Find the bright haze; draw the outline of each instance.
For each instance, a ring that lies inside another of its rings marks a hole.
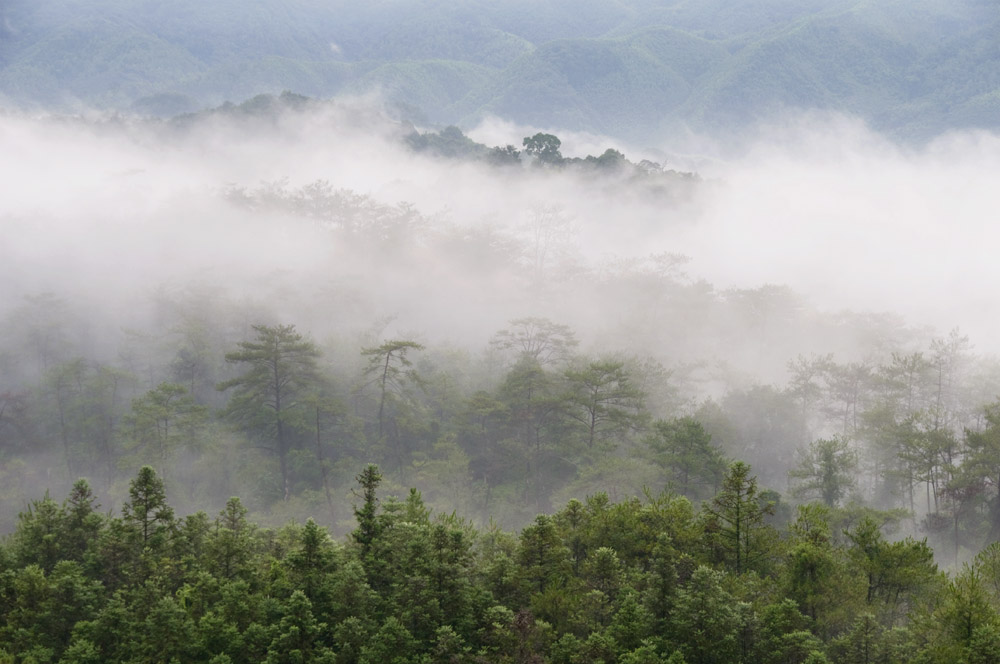
[[[900,147],[850,117],[799,115],[763,128],[728,155],[697,154],[702,182],[678,199],[637,196],[626,183],[596,183],[570,174],[525,170],[513,174],[475,163],[415,155],[400,140],[407,128],[380,114],[378,99],[364,97],[283,116],[273,126],[212,116],[180,130],[132,121],[98,122],[9,116],[0,121],[5,241],[0,249],[5,307],[27,294],[50,291],[90,301],[99,311],[135,311],[125,304],[158,288],[209,284],[239,297],[264,297],[266,289],[287,289],[287,306],[344,324],[345,311],[315,298],[338,285],[361,295],[351,324],[363,327],[379,316],[395,316],[404,328],[476,348],[513,316],[543,314],[581,324],[584,339],[617,331],[590,279],[566,278],[566,270],[596,272],[667,253],[687,257],[678,267],[685,282],[707,281],[720,290],[786,285],[821,311],[898,312],[912,325],[963,329],[981,350],[993,350],[997,324],[991,304],[999,269],[992,255],[994,214],[1000,197],[992,179],[1000,159],[1000,140],[986,132],[953,132],[921,147]],[[319,181],[391,208],[405,203],[422,216],[421,228],[465,238],[468,245],[405,240],[409,266],[344,249],[318,222],[306,224],[285,209],[246,211],[225,195],[232,188],[284,187],[288,192]],[[517,243],[506,266],[466,258],[470,234],[506,236]],[[610,138],[563,133],[566,155],[573,154],[573,142],[619,148],[633,161],[667,151],[633,147]],[[470,130],[471,137],[514,142],[539,128],[495,123]],[[543,227],[547,235],[539,247],[535,233]]]
[[[133,3],[7,0],[0,7],[0,170],[6,186],[0,210],[5,239],[0,252],[6,307],[26,294],[50,291],[100,301],[87,306],[138,314],[126,301],[152,289],[206,283],[242,298],[280,287],[290,316],[292,295],[303,300],[302,311],[357,327],[390,315],[404,328],[477,347],[513,315],[542,314],[576,324],[584,339],[619,346],[648,346],[662,322],[642,312],[623,312],[625,298],[594,286],[611,273],[661,269],[688,286],[703,280],[718,292],[785,285],[821,312],[895,312],[914,328],[963,329],[980,350],[994,350],[992,227],[999,75],[995,5],[979,0],[869,3],[768,0],[721,2],[567,0],[439,3],[406,0],[370,3],[268,0],[258,3]],[[653,198],[625,184],[528,169],[515,173],[412,153],[402,140],[409,132],[438,130],[452,123],[488,146],[512,144],[541,130],[561,137],[565,156],[599,155],[608,148],[700,177],[700,184]],[[293,206],[234,206],[232,191],[280,191],[288,198],[317,182],[367,199],[352,206],[412,206],[427,237],[400,237],[407,261],[387,260],[385,247],[370,254],[324,235],[322,213],[302,225]],[[255,121],[228,111],[176,122],[154,120],[286,90],[333,103]],[[323,311],[312,299],[328,290],[351,293],[352,314]],[[670,315],[685,337],[704,338],[703,321],[674,306]],[[669,355],[717,355],[730,341],[684,344]],[[773,357],[822,349],[827,339],[801,339]],[[626,339],[639,317],[649,321],[648,334]],[[637,297],[640,310],[656,306]]]

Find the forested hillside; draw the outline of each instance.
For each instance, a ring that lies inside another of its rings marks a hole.
[[[1000,208],[1000,14],[995,0],[97,0],[0,0],[0,664],[911,664],[1000,663],[1000,360],[996,210]]]
[[[292,662],[369,663],[468,662],[639,663],[922,662],[993,662],[1000,646],[997,543],[990,546],[950,579],[939,573],[927,544],[909,537],[893,542],[884,536],[896,521],[883,513],[810,504],[782,517],[747,465],[737,461],[721,473],[715,495],[700,506],[671,491],[614,502],[603,491],[541,515],[515,535],[493,526],[476,528],[460,516],[431,512],[414,488],[402,500],[383,497],[379,467],[370,464],[359,472],[353,505],[354,529],[338,542],[313,520],[272,530],[253,524],[239,498],[231,498],[217,514],[176,515],[167,498],[167,486],[150,466],[142,467],[131,481],[121,510],[105,516],[86,481],[78,481],[62,503],[47,498],[33,502],[0,552],[0,657],[16,662]]]
[[[992,250],[977,224],[996,196],[989,167],[1000,152],[990,140],[949,143],[923,156],[851,153],[846,180],[816,176],[843,163],[816,161],[809,172],[785,154],[751,153],[751,165],[708,176],[604,145],[590,154],[553,134],[536,133],[511,144],[479,144],[456,127],[420,132],[395,109],[357,102],[320,102],[286,92],[164,120],[117,116],[0,117],[0,148],[10,159],[0,258],[0,662],[757,662],[993,662],[1000,642],[997,539],[1000,533],[1000,368],[988,339],[962,332],[967,321],[989,330]],[[863,275],[887,256],[913,255],[880,281],[929,284],[916,298],[882,297],[881,282],[811,291],[754,279],[758,268],[773,266],[808,286],[808,274]],[[800,255],[789,249],[804,218],[813,230],[838,229]],[[879,301],[917,314],[823,305],[824,297]],[[974,278],[942,272],[913,246],[931,247],[938,263],[960,260]],[[718,286],[697,272],[713,261],[737,276]],[[839,208],[842,190],[861,194]]]
[[[9,0],[0,5],[0,99],[10,106],[52,110],[115,109],[169,115],[283,90],[318,97],[376,92],[404,109],[418,122],[472,126],[488,114],[535,126],[589,131],[650,144],[690,130],[735,138],[757,123],[773,121],[785,112],[820,109],[851,114],[894,136],[922,141],[954,128],[995,128],[1000,87],[996,36],[1000,20],[994,3],[982,0],[898,2],[743,0],[735,2],[561,0],[333,2],[269,0],[248,5],[230,2],[98,2]]]

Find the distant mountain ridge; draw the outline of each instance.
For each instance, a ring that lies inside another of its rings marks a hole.
[[[954,128],[1000,128],[1000,4],[985,0],[663,0],[376,0],[362,4],[338,0],[258,0],[254,2],[175,0],[1,0],[0,5],[0,104],[10,107],[64,111],[92,107],[168,115],[284,90],[317,97],[378,91],[425,123],[470,125],[490,114],[526,124],[598,132],[627,139],[652,138],[682,126],[702,131],[734,131],[788,108],[845,111],[898,138],[920,140]]]

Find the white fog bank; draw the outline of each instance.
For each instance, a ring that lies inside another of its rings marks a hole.
[[[572,272],[665,253],[687,255],[687,282],[705,279],[720,290],[784,283],[821,310],[895,311],[913,325],[963,329],[980,350],[1000,351],[1000,322],[993,306],[1000,270],[995,254],[1000,191],[995,182],[1000,164],[1000,137],[988,133],[943,136],[921,150],[902,149],[847,118],[810,117],[766,129],[724,158],[690,158],[706,167],[695,193],[675,200],[634,195],[626,184],[530,169],[516,173],[409,153],[399,140],[405,129],[380,116],[369,101],[357,101],[270,123],[216,118],[180,132],[128,122],[93,125],[57,119],[0,118],[0,174],[6,190],[0,205],[0,273],[5,299],[43,291],[86,293],[110,301],[167,283],[199,281],[262,297],[269,275],[284,274],[283,288],[305,301],[332,285],[347,284],[370,302],[365,311],[398,316],[403,326],[436,334],[452,328],[481,338],[514,316],[543,314],[544,299],[525,296],[526,271],[561,270],[566,284],[556,306],[582,319],[587,292],[572,292]],[[467,234],[510,236],[522,241],[522,272],[496,269],[476,259],[424,255],[410,265],[388,264],[343,252],[325,239],[323,228],[290,224],[285,216],[252,214],[229,203],[221,193],[236,186],[252,190],[271,185],[293,190],[318,181],[357,193],[386,206],[412,205],[428,224]],[[669,144],[650,151],[553,131],[563,138],[564,154],[577,154],[583,141],[591,154],[616,146],[632,161],[673,152]],[[470,134],[500,142],[519,128],[495,123]],[[600,303],[592,302],[591,318],[601,317]],[[685,154],[693,154],[691,137],[684,137]]]

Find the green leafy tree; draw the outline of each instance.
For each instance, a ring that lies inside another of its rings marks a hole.
[[[496,333],[490,341],[490,347],[495,350],[513,353],[516,361],[527,358],[542,366],[562,363],[569,360],[578,342],[573,332],[568,326],[554,322],[546,318],[533,317],[510,320],[509,327]]]
[[[412,360],[407,356],[412,352],[423,350],[423,345],[407,340],[390,340],[376,347],[363,348],[361,354],[369,360],[364,372],[369,384],[376,386],[378,402],[376,420],[377,432],[375,442],[380,445],[386,444],[386,422],[393,419],[387,412],[387,406],[398,411],[400,406],[406,402],[407,389],[412,385],[422,386],[423,382],[413,366]],[[398,433],[393,432],[390,456],[394,458],[396,469],[401,470],[404,463],[404,455]]]
[[[737,661],[739,651],[737,637],[738,622],[735,599],[723,587],[724,573],[700,565],[692,575],[687,585],[678,591],[676,607],[671,619],[671,635],[682,651],[686,661],[704,664],[721,664]]]
[[[630,431],[641,426],[644,409],[644,393],[633,381],[631,374],[622,360],[606,359],[589,362],[584,367],[567,369],[564,374],[569,388],[570,416],[584,427],[588,449],[593,448],[594,443],[622,437]]]
[[[315,384],[318,378],[317,359],[320,353],[313,343],[302,337],[292,325],[265,326],[254,325],[255,340],[239,342],[239,350],[226,354],[225,361],[247,367],[242,375],[219,384],[218,390],[236,389],[225,412],[228,417],[254,436],[270,444],[279,461],[284,500],[288,500],[290,493],[288,457],[292,442],[292,430],[304,420],[304,396]]]
[[[520,166],[520,151],[513,145],[509,144],[502,147],[498,146],[493,147],[486,156],[486,160],[490,165],[499,167]]]
[[[43,570],[38,565],[29,565],[14,572],[9,572],[0,579],[0,596],[3,600],[3,607],[0,612],[0,643],[14,653],[23,656],[31,652],[40,661],[50,661],[54,654],[57,644],[50,632],[50,623],[54,616],[47,615],[46,601],[49,594],[49,585]]]
[[[27,450],[34,441],[36,424],[29,412],[29,395],[27,391],[4,390],[0,392],[0,448],[9,453],[14,452],[21,453]]]
[[[818,498],[830,508],[839,504],[856,484],[858,465],[857,453],[851,448],[847,440],[842,438],[833,438],[814,441],[802,456],[798,466],[789,471],[789,476],[795,483],[792,494],[800,498]]]
[[[507,440],[516,446],[517,453],[514,457],[525,471],[522,476],[524,480],[525,497],[532,497],[537,511],[544,511],[548,506],[549,495],[556,480],[569,476],[572,471],[569,459],[576,451],[566,412],[568,404],[554,376],[545,370],[543,366],[531,357],[523,357],[510,371],[499,389],[500,400],[505,404],[510,437]]]
[[[865,598],[868,605],[884,606],[890,623],[897,619],[901,609],[928,590],[932,589],[937,577],[937,568],[932,551],[927,545],[925,540],[917,541],[909,537],[895,542],[886,541],[878,524],[871,518],[867,516],[862,518],[854,528],[846,531],[850,544],[849,554],[866,582]]]
[[[980,431],[965,430],[965,439],[967,455],[962,467],[964,475],[983,489],[984,493],[988,493],[989,527],[986,541],[995,541],[1000,538],[1000,400],[986,407],[984,415],[987,425]]]
[[[553,586],[560,587],[569,575],[570,563],[567,550],[558,534],[556,526],[552,518],[545,515],[539,515],[532,525],[525,528],[522,532],[518,549],[518,559],[519,575],[527,593],[540,593]]]
[[[333,638],[337,653],[337,664],[357,664],[360,660],[362,650],[371,638],[364,622],[356,616],[351,616],[346,618],[333,629]]]
[[[658,633],[666,633],[668,624],[675,602],[678,582],[677,573],[677,565],[678,553],[668,535],[662,533],[658,538],[650,558],[649,570],[646,574],[646,581],[643,593],[643,605],[648,609]]]
[[[607,148],[599,157],[588,156],[585,161],[593,164],[597,169],[612,171],[623,168],[628,163],[624,154],[619,151],[612,148]]]
[[[382,480],[382,476],[376,464],[370,464],[355,478],[362,490],[363,501],[360,507],[355,507],[354,511],[358,526],[352,533],[352,538],[360,545],[362,561],[367,559],[371,552],[373,545],[381,530],[381,524],[378,519],[378,508],[377,489]]]
[[[705,504],[704,510],[709,522],[708,530],[715,534],[727,563],[739,574],[758,567],[771,552],[771,546],[774,539],[774,531],[764,520],[773,510],[771,503],[764,502],[757,488],[757,480],[746,463],[738,461],[731,464],[723,480],[721,491],[709,502]]]
[[[771,664],[812,661],[813,652],[822,654],[823,642],[809,630],[810,622],[798,609],[794,601],[786,599],[764,606],[758,616],[747,616],[753,608],[742,604],[741,627],[745,628],[747,623],[755,623],[756,632],[750,640],[742,645],[743,661]],[[818,661],[827,662],[826,658]]]
[[[618,646],[620,651],[633,651],[642,647],[643,643],[654,635],[654,620],[652,614],[643,606],[637,593],[629,592],[621,601],[617,610],[607,630]]]
[[[837,639],[833,644],[832,650],[840,656],[835,660],[847,664],[873,664],[877,662],[886,661],[883,642],[885,630],[872,613],[863,613],[855,619],[848,632]]]
[[[320,641],[321,636],[326,630],[326,625],[317,621],[312,611],[312,605],[304,593],[296,589],[285,603],[282,616],[277,627],[276,635],[268,648],[266,664],[298,664],[312,661],[316,664],[335,664],[336,660],[333,652]]]
[[[364,646],[362,646],[359,660],[360,664],[409,664],[418,647],[413,637],[403,624],[395,616],[391,616],[386,619],[378,630]]]
[[[796,520],[789,528],[791,536],[787,550],[784,572],[786,596],[797,603],[798,609],[813,621],[813,629],[820,635],[834,634],[844,627],[852,612],[857,609],[857,584],[852,582],[845,568],[844,557],[834,544],[830,523],[830,509],[823,505],[813,503],[799,506]]]
[[[329,612],[328,608],[332,601],[328,580],[334,568],[335,558],[335,551],[327,533],[310,518],[302,529],[299,548],[287,556],[286,561],[292,573],[292,577],[296,587],[302,590],[314,610],[322,615]]]
[[[957,446],[957,441],[953,432],[947,429],[935,428],[931,419],[925,414],[919,414],[908,418],[897,427],[897,453],[906,475],[913,484],[923,483],[925,487],[927,513],[937,513],[940,507],[939,502],[952,474],[956,467],[953,463]]]
[[[247,511],[238,498],[232,496],[215,520],[214,525],[208,537],[205,548],[205,558],[211,572],[223,579],[246,578],[249,574],[254,551],[254,535],[255,529],[246,519]]]
[[[174,598],[168,595],[160,598],[149,613],[138,635],[139,639],[138,647],[139,655],[138,661],[152,663],[156,662],[191,661],[198,656],[195,625],[190,616]]]
[[[62,559],[83,562],[86,555],[95,545],[105,524],[104,518],[98,511],[99,505],[87,480],[80,479],[75,482],[63,505],[64,519],[64,532],[62,537],[65,548]]]
[[[470,635],[473,627],[473,611],[479,600],[474,585],[475,571],[471,540],[464,529],[440,523],[429,526],[430,530],[427,573],[431,595],[442,609],[443,626],[450,626],[457,630],[459,635]]]
[[[564,160],[560,152],[561,142],[556,136],[540,132],[530,137],[524,137],[522,144],[524,148],[524,152],[541,164],[552,166],[557,166],[562,164]]]
[[[718,490],[727,468],[727,464],[720,450],[711,443],[712,438],[699,421],[689,416],[671,420],[657,420],[653,425],[653,431],[645,441],[653,453],[655,462],[668,473],[669,486],[687,496],[697,497]]]
[[[34,563],[46,572],[50,572],[66,553],[64,537],[63,513],[58,504],[47,495],[43,499],[31,502],[26,510],[19,513],[17,527],[10,543],[10,550],[16,563],[23,566]]]
[[[88,472],[101,472],[109,484],[114,478],[117,463],[116,436],[121,415],[122,395],[124,391],[125,374],[119,370],[101,365],[93,366],[82,357],[53,366],[45,373],[42,388],[42,402],[45,406],[39,427],[43,434],[60,441],[69,478]]]
[[[990,645],[997,641],[996,633],[1000,627],[1000,615],[992,605],[987,587],[983,584],[978,564],[967,565],[949,582],[939,597],[937,609],[925,619],[921,619],[916,627],[924,632],[923,655],[927,661],[982,662],[996,661],[997,652],[990,649]]]
[[[192,448],[197,444],[198,429],[207,421],[208,409],[196,403],[185,387],[178,384],[165,382],[133,401],[131,411],[124,419],[124,423],[129,427],[131,440],[139,451],[150,450],[157,456],[161,476],[165,477],[175,450],[185,447]]]
[[[136,477],[129,484],[129,500],[124,503],[122,510],[123,520],[132,530],[140,551],[147,549],[157,550],[163,548],[175,525],[173,509],[168,505],[163,481],[150,466],[143,466]]]

